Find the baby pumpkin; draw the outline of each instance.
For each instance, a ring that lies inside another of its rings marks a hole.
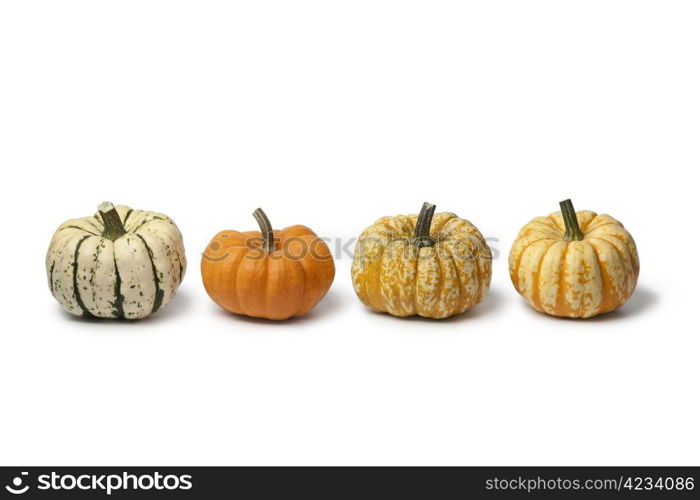
[[[167,216],[159,213],[134,209],[105,202],[99,206],[96,215],[66,221],[55,232],[46,255],[46,270],[50,289],[53,295],[67,311],[74,315],[92,318],[110,318],[141,319],[163,308],[175,294],[184,277],[186,262],[182,236],[174,222]]]
[[[492,261],[491,252],[479,230],[468,221],[448,212],[435,214],[435,204],[424,203],[419,215],[383,217],[362,232],[358,240],[352,266],[352,278],[355,291],[364,304],[374,310],[401,317],[416,315],[424,317],[440,319],[464,312],[483,300],[490,285]]]
[[[608,215],[599,215],[591,211],[575,211],[570,199],[560,203],[561,211],[533,219],[521,229],[511,249],[509,259],[510,277],[516,289],[534,309],[554,316],[576,318],[588,318],[611,311],[619,307],[629,299],[635,289],[639,273],[639,259],[634,239],[621,223]]]
[[[302,225],[290,226],[281,230],[274,230],[262,209],[257,209],[253,214],[261,230],[241,232],[233,230],[222,231],[213,238],[203,254],[201,265],[202,278],[206,291],[214,302],[227,311],[253,317],[280,320],[304,315],[317,305],[326,294],[332,284],[335,273],[333,258],[327,245],[310,229]]]

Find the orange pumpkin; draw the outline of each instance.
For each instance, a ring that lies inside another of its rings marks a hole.
[[[280,320],[304,315],[319,303],[331,286],[335,273],[334,263],[328,246],[310,229],[302,225],[290,226],[281,230],[273,230],[268,218],[260,208],[253,213],[261,230],[241,232],[233,230],[222,231],[214,237],[203,254],[201,265],[202,278],[206,290],[212,300],[227,311],[253,317]]]

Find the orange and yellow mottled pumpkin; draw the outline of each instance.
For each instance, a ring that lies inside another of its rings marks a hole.
[[[448,212],[435,214],[435,205],[425,203],[419,215],[398,216],[381,218],[363,232],[359,237],[352,266],[352,278],[355,291],[364,304],[374,310],[401,317],[415,315],[439,319],[462,313],[484,300],[490,284],[492,259],[490,250],[479,230],[468,221]]]
[[[639,259],[634,239],[621,223],[608,215],[599,215],[591,211],[575,211],[570,200],[561,202],[561,211],[533,219],[521,229],[511,249],[509,259],[510,277],[516,289],[534,309],[554,316],[576,318],[588,318],[611,311],[619,307],[629,299],[635,289],[639,273]]]

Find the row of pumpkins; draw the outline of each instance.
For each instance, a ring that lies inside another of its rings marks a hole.
[[[174,222],[162,213],[137,210],[104,202],[94,216],[68,220],[56,230],[47,253],[46,267],[51,293],[69,313],[84,317],[140,319],[160,310],[171,300],[184,277],[186,262],[182,236]],[[465,312],[483,300],[490,286],[493,256],[480,231],[467,220],[449,212],[435,213],[435,205],[425,203],[418,215],[382,217],[362,232],[357,243],[352,268],[353,287],[361,301],[371,309],[401,317],[413,315],[441,319]],[[517,291],[537,310],[558,317],[587,318],[611,311],[622,305],[634,292],[639,272],[639,258],[633,238],[620,222],[609,216],[587,211],[575,211],[570,199],[560,203],[561,211],[533,219],[520,230],[509,255],[510,276]],[[211,299],[229,312],[254,317],[278,320],[305,315],[320,302],[332,284],[336,268],[327,245],[310,229],[299,224],[275,231],[261,208],[253,213],[261,231],[224,230],[215,236],[203,254],[201,266],[202,281]]]

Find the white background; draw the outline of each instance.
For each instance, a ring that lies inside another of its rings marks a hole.
[[[515,464],[696,464],[700,463],[699,397],[697,170],[700,158],[700,12],[697,2],[599,1],[574,2],[324,1],[190,2],[176,1],[64,2],[4,1],[0,7],[0,165],[2,169],[0,388],[0,463],[5,464]],[[403,320],[367,311],[352,292],[347,254],[337,259],[337,278],[328,296],[307,318],[278,324],[235,317],[218,309],[205,294],[199,275],[200,253],[219,229],[253,229],[252,209],[262,205],[277,227],[303,222],[323,236],[348,240],[380,216],[416,212],[424,200],[475,222],[497,250],[491,291],[484,303],[465,315],[447,321]],[[67,316],[49,295],[43,258],[54,229],[65,219],[88,215],[104,200],[167,213],[184,233],[190,265],[184,284],[167,309],[142,322],[87,322]],[[507,253],[519,228],[533,217],[551,212],[568,196],[578,208],[608,213],[622,221],[635,237],[642,257],[638,291],[621,310],[592,321],[559,320],[534,313],[514,291],[507,274]]]

